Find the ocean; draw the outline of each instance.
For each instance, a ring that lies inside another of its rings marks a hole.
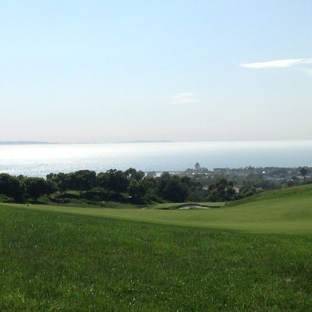
[[[102,172],[111,169],[125,170],[131,167],[145,172],[152,171],[160,172],[167,171],[171,172],[182,171],[194,167],[197,162],[202,166],[211,170],[215,168],[241,168],[249,166],[258,167],[296,167],[312,165],[312,141],[259,141],[255,142],[167,142],[91,144],[40,144],[0,145],[0,172],[9,174],[39,177],[44,177],[48,174],[62,172],[66,173],[86,169]]]

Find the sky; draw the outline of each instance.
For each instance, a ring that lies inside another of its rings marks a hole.
[[[87,1],[75,0],[0,0],[0,141],[95,142],[101,143],[140,140],[209,141],[308,140],[312,139],[312,0],[218,0],[131,0],[91,0]]]

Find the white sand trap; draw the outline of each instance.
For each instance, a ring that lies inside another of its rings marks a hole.
[[[180,207],[179,206],[178,210],[182,210],[197,209],[210,209],[210,207],[208,207],[197,205],[185,205]]]

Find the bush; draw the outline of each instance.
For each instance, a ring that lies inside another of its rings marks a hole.
[[[4,194],[0,194],[0,202],[5,203],[14,203],[15,201],[14,199]]]

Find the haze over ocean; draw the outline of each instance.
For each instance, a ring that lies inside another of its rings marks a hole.
[[[312,141],[249,141],[247,142],[180,142],[134,143],[86,144],[46,144],[24,145],[0,145],[0,171],[14,175],[45,177],[48,173],[71,172],[86,169],[102,172],[111,169],[125,170],[132,167],[138,170],[149,171],[183,171],[189,168],[194,168],[195,163],[199,162],[201,166],[211,170],[215,168],[240,168],[248,166],[259,167],[296,167],[312,165]]]

